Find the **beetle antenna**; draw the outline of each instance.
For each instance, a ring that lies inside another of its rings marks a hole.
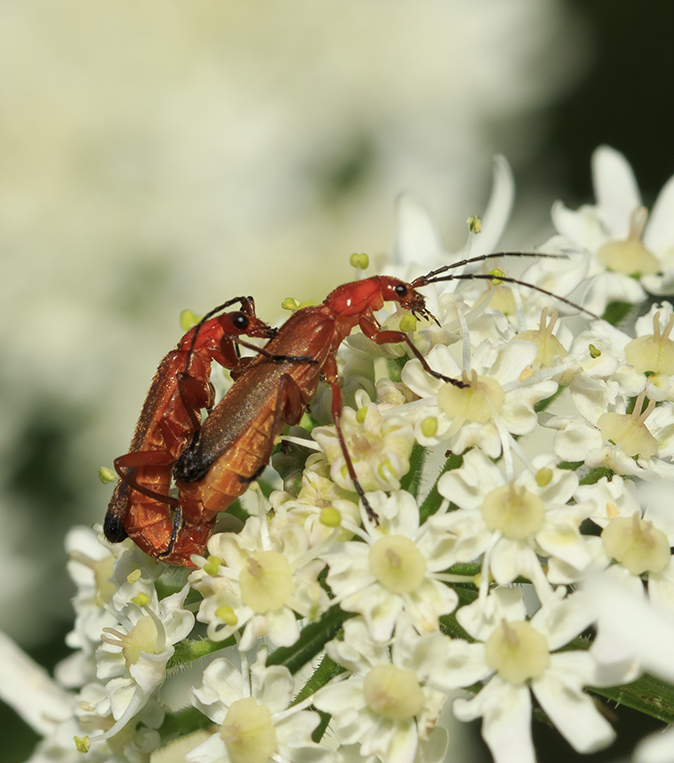
[[[555,299],[587,315],[596,320],[600,320],[599,316],[574,302],[536,285],[503,275],[494,273],[488,274],[452,274],[441,277],[424,278],[424,282],[417,285],[421,286],[435,283],[456,280],[484,280],[489,281],[494,284],[503,283],[516,284],[538,292]]]
[[[433,281],[426,280],[432,278],[451,269],[458,268],[466,265],[484,261],[501,257],[527,257],[540,259],[544,258],[559,259],[568,259],[568,255],[563,253],[557,254],[549,254],[529,252],[502,252],[479,255],[462,260],[451,264],[445,265],[429,273],[414,280],[411,284],[413,288],[425,285],[425,284]]]

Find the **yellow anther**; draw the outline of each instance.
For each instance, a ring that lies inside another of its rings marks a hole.
[[[536,474],[535,479],[538,486],[542,488],[547,486],[551,481],[553,477],[553,473],[552,469],[546,467],[542,467]]]
[[[281,304],[281,308],[293,312],[300,308],[300,303],[298,299],[291,297],[287,297]]]
[[[90,738],[87,736],[82,737],[74,736],[73,738],[77,751],[81,753],[88,753],[90,749],[91,745]]]
[[[235,613],[232,607],[228,605],[222,605],[216,609],[215,614],[225,625],[230,626],[236,626],[238,623],[238,618]]]
[[[203,568],[203,571],[210,576],[215,577],[221,564],[222,564],[222,560],[216,556],[210,555],[208,558],[206,563]]]
[[[367,254],[363,253],[353,253],[350,257],[350,263],[353,268],[360,270],[366,270],[369,265],[369,258]]]
[[[607,502],[606,507],[606,513],[608,519],[612,519],[617,518],[619,514],[617,506],[611,502]]]
[[[98,471],[98,475],[100,480],[103,484],[107,484],[116,480],[116,476],[115,472],[107,467],[100,467]]]
[[[468,225],[470,232],[477,234],[481,233],[481,218],[476,215],[474,216],[470,216],[466,221]]]
[[[320,519],[321,524],[327,527],[338,527],[341,523],[341,515],[339,511],[333,507],[325,507],[321,510]]]
[[[141,592],[131,599],[131,601],[140,607],[144,607],[149,603],[149,597],[145,592]]]
[[[187,332],[191,328],[198,323],[201,317],[188,308],[180,312],[180,325],[183,332]]]
[[[421,423],[421,428],[422,434],[426,437],[433,437],[436,435],[438,428],[438,421],[436,417],[426,417]]]
[[[501,279],[505,278],[505,274],[503,270],[497,268],[492,270],[489,274],[493,280],[493,284],[497,286],[503,283]]]

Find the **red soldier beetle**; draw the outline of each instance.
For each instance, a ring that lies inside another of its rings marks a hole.
[[[314,364],[289,363],[262,356],[253,360],[243,379],[237,381],[208,417],[176,461],[174,472],[179,493],[183,525],[177,532],[175,545],[163,561],[190,566],[194,564],[178,550],[182,533],[205,537],[216,513],[229,507],[263,471],[271,455],[275,439],[286,424],[297,424],[315,394],[320,378],[324,378],[332,389],[332,414],[349,475],[367,511],[372,513],[355,471],[341,428],[342,395],[338,380],[337,353],[340,344],[357,325],[376,344],[405,343],[427,373],[446,382],[462,387],[466,382],[444,376],[430,367],[405,332],[383,329],[374,314],[388,301],[395,302],[418,318],[438,321],[427,309],[425,299],[416,289],[440,281],[482,279],[526,286],[578,308],[572,303],[541,288],[501,274],[444,274],[450,269],[500,256],[542,256],[528,253],[502,253],[480,256],[437,269],[408,283],[390,276],[376,276],[345,284],[332,291],[321,305],[298,308],[265,347],[272,356],[305,357],[313,358]]]
[[[240,335],[270,339],[278,333],[256,317],[253,297],[239,297],[228,301],[210,311],[183,336],[176,349],[168,353],[161,362],[151,384],[138,420],[128,453],[115,459],[114,466],[119,478],[110,501],[104,522],[104,533],[109,542],[119,542],[128,536],[145,552],[156,557],[171,546],[175,532],[172,508],[179,509],[179,500],[170,496],[172,466],[189,439],[201,424],[201,410],[213,408],[215,394],[210,378],[212,360],[232,371],[233,378],[240,376],[252,358],[239,357],[238,344],[263,354],[267,351],[241,339]],[[208,536],[207,531],[205,537],[193,538],[185,533],[181,535],[182,553],[193,553],[192,548],[200,549]],[[241,305],[241,310],[216,315],[237,302]]]

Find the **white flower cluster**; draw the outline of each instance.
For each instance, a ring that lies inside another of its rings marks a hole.
[[[372,763],[434,763],[444,759],[449,740],[440,718],[449,696],[456,719],[482,718],[483,735],[497,763],[534,763],[531,696],[573,748],[586,754],[611,743],[616,734],[587,691],[632,683],[644,669],[673,681],[674,587],[674,513],[669,502],[674,459],[674,307],[662,301],[636,321],[635,337],[599,318],[584,323],[560,318],[570,303],[558,300],[583,283],[593,312],[617,311],[616,303],[640,304],[648,291],[660,295],[674,291],[674,181],[668,184],[648,221],[629,166],[617,152],[602,147],[594,157],[598,204],[572,212],[559,205],[552,212],[559,233],[540,250],[565,256],[539,259],[522,278],[545,291],[464,278],[467,270],[427,297],[439,325],[410,326],[400,314],[380,318],[387,327],[404,327],[432,369],[463,382],[462,387],[428,376],[421,363],[356,335],[339,352],[345,368],[358,368],[368,389],[355,391],[342,419],[346,443],[372,512],[358,502],[333,426],[313,428],[315,454],[303,459],[300,482],[292,454],[276,461],[288,489],[262,498],[240,532],[215,534],[192,572],[149,561],[128,541],[113,549],[81,529],[68,537],[71,573],[78,587],[72,657],[59,666],[56,679],[26,682],[7,697],[45,737],[32,761],[76,760],[76,745],[98,760],[143,761],[176,737],[183,737],[180,756],[191,763],[325,762],[348,759]],[[408,199],[403,204],[394,267],[424,273],[448,260],[425,214]],[[513,187],[506,164],[499,159],[494,194],[478,234],[473,232],[464,256],[478,256],[494,249],[509,214]],[[649,763],[674,757],[674,740],[666,736],[640,746],[638,760]],[[12,646],[0,644],[6,662]],[[38,671],[28,663],[14,670]]]

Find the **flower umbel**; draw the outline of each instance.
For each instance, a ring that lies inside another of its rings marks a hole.
[[[569,319],[570,303],[558,300],[585,281],[589,308],[597,313],[616,300],[638,304],[646,293],[674,292],[674,229],[670,223],[674,181],[668,183],[650,216],[643,208],[629,165],[617,152],[603,148],[593,158],[597,203],[572,212],[557,203],[552,214],[559,233],[544,249],[564,256],[541,257],[526,276],[545,290],[529,291],[490,257],[509,217],[513,180],[504,159],[497,159],[494,195],[479,221],[473,210],[464,250],[450,256],[425,210],[407,196],[400,204],[400,223],[390,268],[410,281],[396,286],[417,302],[396,302],[395,312],[368,314],[349,297],[342,309],[353,310],[354,332],[322,371],[329,382],[309,404],[301,422],[283,433],[273,464],[280,480],[258,473],[259,482],[231,508],[240,531],[214,533],[192,572],[147,557],[129,540],[111,545],[82,527],[67,535],[68,568],[77,586],[74,628],[66,639],[73,652],[50,677],[4,638],[0,638],[0,693],[44,737],[34,759],[76,761],[84,752],[96,763],[148,763],[156,751],[195,763],[323,763],[337,759],[376,763],[438,763],[459,748],[448,713],[461,720],[481,718],[483,735],[496,763],[534,763],[532,721],[542,714],[582,754],[610,744],[616,735],[599,704],[608,699],[674,724],[674,667],[671,651],[674,586],[672,492],[674,468],[674,314],[668,301],[652,306],[631,330],[580,315]],[[639,748],[639,763],[659,763],[672,757],[668,734]],[[343,383],[342,443],[330,420],[337,370]],[[156,511],[179,525],[186,515],[159,500]],[[375,290],[392,281],[370,278],[354,282]],[[294,407],[284,377],[278,403]],[[361,276],[368,259],[358,255],[352,261]],[[295,417],[272,406],[270,415]],[[296,368],[315,370],[301,357]]]

